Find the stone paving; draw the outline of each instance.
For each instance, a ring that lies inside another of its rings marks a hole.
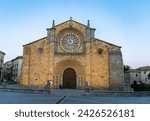
[[[112,96],[112,94],[115,92],[111,92],[111,97],[110,95],[109,97],[108,92],[98,92],[101,93],[104,95],[96,94],[99,93],[93,94],[92,95],[87,93],[86,96],[84,90],[66,89],[51,89],[50,92],[50,94],[48,90],[44,90],[24,89],[21,88],[17,85],[8,85],[7,88],[0,86],[0,104],[150,104],[150,96],[121,96],[119,91],[119,96]],[[106,97],[103,93],[107,93]],[[136,92],[139,93],[141,92]],[[148,93],[149,95],[149,92]]]
[[[150,97],[107,97],[89,96],[59,96],[55,96],[48,93],[41,93],[37,94],[29,93],[11,92],[5,91],[0,91],[0,104],[150,104]]]

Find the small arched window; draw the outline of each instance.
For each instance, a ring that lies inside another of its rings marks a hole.
[[[98,49],[98,54],[102,54],[103,53],[103,49],[101,48]]]
[[[38,54],[42,54],[43,52],[43,48],[38,48],[37,53]]]

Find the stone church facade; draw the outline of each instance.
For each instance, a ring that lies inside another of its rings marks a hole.
[[[76,88],[80,89],[84,88],[86,83],[92,88],[95,89],[118,90],[123,90],[123,62],[122,58],[121,47],[104,41],[99,39],[95,38],[95,29],[90,27],[89,20],[87,25],[82,24],[71,19],[63,23],[56,25],[53,20],[52,28],[47,28],[47,36],[43,38],[30,43],[23,46],[23,61],[22,76],[21,85],[31,87],[37,87],[41,88],[46,86],[48,80],[53,80],[53,88],[59,88],[60,86],[64,88],[69,88],[73,89]]]

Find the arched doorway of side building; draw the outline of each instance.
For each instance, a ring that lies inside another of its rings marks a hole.
[[[74,89],[76,88],[76,71],[72,68],[66,68],[63,73],[63,88]]]

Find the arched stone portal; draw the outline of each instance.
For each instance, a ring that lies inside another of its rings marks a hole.
[[[76,71],[72,68],[68,68],[64,70],[63,77],[63,88],[74,89],[76,88]]]
[[[54,69],[54,74],[53,78],[54,84],[54,89],[55,87],[58,88],[61,86],[65,88],[83,88],[85,83],[86,78],[85,77],[85,66],[78,61],[76,60],[72,60],[66,59],[68,60],[63,60],[58,62],[57,64],[56,62],[56,65]],[[72,87],[69,81],[70,80],[74,81],[72,83]],[[68,77],[66,76],[71,75],[71,77]]]

